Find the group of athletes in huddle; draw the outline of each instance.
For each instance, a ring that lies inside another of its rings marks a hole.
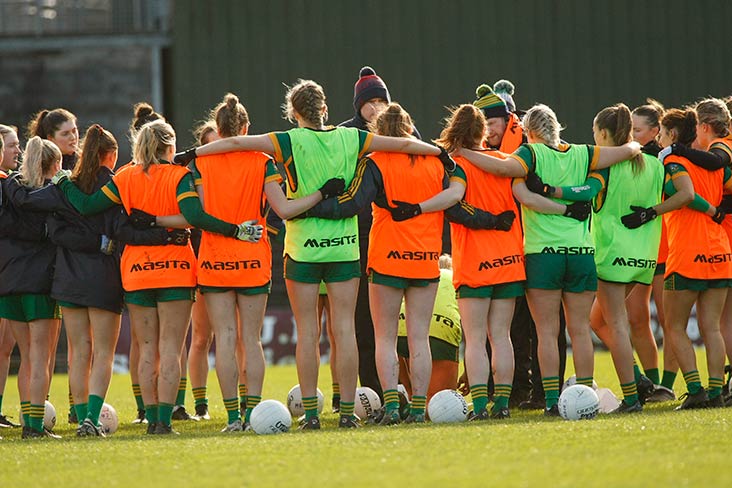
[[[732,191],[730,113],[723,100],[705,99],[688,108],[665,110],[655,102],[631,110],[622,103],[600,110],[592,122],[595,145],[569,145],[560,139],[561,125],[551,108],[538,104],[519,116],[509,90],[480,85],[475,102],[453,108],[435,145],[420,141],[408,112],[390,99],[386,86],[371,68],[362,69],[355,90],[356,117],[343,126],[327,127],[326,95],[316,81],[300,80],[286,92],[285,115],[296,129],[250,136],[247,109],[229,93],[200,129],[199,147],[176,154],[176,133],[147,103],[138,105],[132,127],[133,161],[117,169],[117,141],[97,123],[88,128],[79,151],[75,116],[64,109],[40,112],[31,124],[21,166],[17,129],[0,124],[2,195],[0,210],[0,363],[3,390],[9,354],[16,341],[22,357],[18,379],[25,438],[56,436],[43,428],[43,413],[53,369],[62,311],[69,341],[69,385],[79,436],[100,436],[99,416],[110,381],[123,304],[129,312],[132,331],[132,379],[139,412],[149,434],[169,434],[185,370],[184,347],[193,309],[194,337],[207,348],[215,337],[217,373],[228,419],[224,432],[246,431],[251,410],[260,402],[265,366],[260,337],[271,280],[272,251],[266,222],[269,207],[284,221],[284,278],[297,328],[296,364],[305,415],[299,428],[320,429],[317,392],[322,297],[325,293],[340,429],[361,425],[353,410],[360,361],[374,361],[385,406],[370,421],[383,425],[424,422],[426,401],[437,389],[456,387],[460,328],[465,338],[465,389],[472,397],[471,419],[508,418],[514,371],[511,325],[516,302],[524,296],[535,322],[544,414],[557,417],[560,386],[559,324],[566,322],[578,384],[593,386],[593,330],[610,350],[624,396],[616,413],[640,412],[646,399],[672,400],[676,374],[680,368],[688,389],[678,409],[723,407],[725,355],[732,355],[732,300],[725,301],[732,282],[731,218],[723,194]],[[366,264],[374,349],[370,359],[356,341],[355,318],[362,259]],[[686,325],[695,302],[709,370],[708,387],[703,389]],[[665,339],[663,379],[659,373],[656,345],[650,329],[649,301],[652,287]],[[371,209],[367,256],[360,256],[357,214]],[[198,418],[208,418],[205,379],[192,382]],[[442,256],[444,218],[449,221],[452,260]],[[410,404],[400,412],[399,382],[408,384]],[[195,254],[188,228],[202,230]],[[633,357],[635,347],[647,375],[642,375]]]

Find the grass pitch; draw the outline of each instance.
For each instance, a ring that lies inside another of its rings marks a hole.
[[[322,432],[290,432],[279,436],[235,435],[218,433],[227,421],[214,373],[209,380],[210,421],[173,423],[180,437],[143,436],[143,427],[129,423],[136,413],[128,375],[114,375],[107,400],[120,414],[120,429],[107,439],[75,438],[73,428],[66,423],[67,397],[66,375],[54,376],[51,399],[58,411],[57,431],[63,440],[21,440],[19,429],[0,429],[0,487],[57,486],[114,486],[318,486],[583,486],[717,486],[724,478],[729,437],[732,432],[732,410],[722,409],[685,412],[673,412],[678,402],[647,406],[643,413],[619,417],[603,415],[592,421],[569,422],[558,419],[545,419],[541,412],[522,412],[514,408],[511,420],[449,425],[402,425],[391,427],[366,427],[353,431],[338,431],[334,414],[324,413]],[[289,389],[297,382],[294,365],[268,368],[263,398],[275,398],[284,402]],[[596,381],[620,394],[609,353],[596,354]],[[3,402],[5,414],[16,416],[17,391],[10,377]],[[330,405],[330,378],[327,366],[321,369],[320,387]],[[683,382],[677,379],[676,393],[684,391]],[[191,411],[194,404],[189,391],[186,404]]]

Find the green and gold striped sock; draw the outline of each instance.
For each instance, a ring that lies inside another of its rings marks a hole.
[[[30,428],[38,432],[43,432],[44,428],[44,415],[45,405],[40,405],[30,404],[29,424]]]
[[[99,418],[104,402],[104,398],[97,395],[89,395],[88,404],[88,412],[86,418],[89,418],[95,425],[99,425]]]
[[[576,384],[583,385],[588,387],[593,388],[593,377],[591,376],[589,377],[577,377],[576,380]]]
[[[133,392],[138,410],[142,410],[146,408],[145,407],[142,396],[141,391],[140,385],[138,384],[133,384],[132,386]]]
[[[547,409],[551,408],[558,403],[559,395],[559,376],[553,376],[551,377],[542,377],[542,385],[544,389],[545,395],[545,405]]]
[[[483,411],[487,409],[488,401],[488,388],[487,384],[476,384],[470,386],[471,396],[473,404],[473,412],[478,413]]]
[[[664,370],[662,376],[661,385],[668,389],[673,390],[675,381],[677,376],[677,371],[672,371]]]
[[[28,401],[24,401],[26,402],[21,402],[21,413],[23,420],[24,425],[29,426],[30,426],[30,417],[31,403]]]
[[[302,399],[303,403],[303,407],[305,411],[306,420],[310,420],[312,418],[318,417],[318,399],[317,395],[312,397],[303,397]]]
[[[208,405],[207,391],[207,387],[205,386],[203,387],[193,388],[192,393],[194,397],[196,407],[197,406],[202,404],[204,405]]]
[[[159,407],[156,403],[151,405],[145,405],[145,417],[149,424],[156,423],[159,421]]]
[[[184,405],[185,401],[185,395],[187,387],[187,377],[180,377],[179,385],[176,400],[176,405]]]
[[[416,395],[412,397],[412,401],[410,407],[410,415],[414,416],[419,415],[424,415],[426,406],[426,396],[418,396]]]
[[[496,412],[502,409],[508,408],[509,399],[512,391],[512,384],[496,384],[494,391],[494,404],[492,408],[492,411]]]
[[[246,404],[247,388],[246,384],[240,384],[239,383],[238,388],[240,403]]]
[[[637,384],[633,380],[633,382],[622,384],[620,385],[623,393],[625,403],[629,405],[634,405],[638,400]]]
[[[79,426],[80,425],[81,425],[86,417],[88,412],[88,404],[86,403],[82,403],[80,404],[74,404],[73,408],[76,414]]]
[[[69,390],[68,396],[69,404],[69,413],[76,413],[75,410],[75,405],[71,391]],[[50,395],[50,392],[46,399],[48,400]]]
[[[354,412],[355,406],[355,402],[341,402],[340,405],[340,415],[343,415],[352,416]]]
[[[262,398],[261,395],[247,395],[246,400],[246,406],[247,404],[245,415],[245,421],[249,423],[252,410],[260,403]]]
[[[162,403],[162,402],[158,404],[158,408],[159,422],[166,426],[170,426],[172,423],[172,413],[174,405],[167,403]]]
[[[702,387],[700,377],[698,370],[693,370],[682,374],[686,383],[689,394],[693,395],[699,392]]]
[[[716,398],[720,396],[722,392],[722,388],[724,384],[724,380],[721,378],[717,378],[709,377],[708,392],[708,399],[712,399]]]
[[[333,399],[339,401],[340,399],[340,390],[339,383],[335,382],[332,385]]]
[[[228,399],[224,399],[225,408],[227,412],[228,422],[230,424],[241,418],[240,416],[239,401],[240,400],[236,397]]]
[[[658,385],[660,382],[660,378],[659,369],[657,368],[650,368],[645,370],[645,375],[652,381],[654,385]]]
[[[390,412],[395,411],[399,409],[399,395],[398,390],[392,389],[383,391],[385,406],[385,410]]]

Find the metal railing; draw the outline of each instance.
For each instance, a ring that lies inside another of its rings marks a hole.
[[[0,37],[51,36],[80,35],[158,33],[167,33],[170,26],[172,0],[0,0]]]

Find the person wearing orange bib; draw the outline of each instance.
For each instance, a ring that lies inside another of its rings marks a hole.
[[[140,345],[140,386],[145,405],[149,434],[172,434],[171,419],[180,380],[180,356],[189,322],[193,292],[196,282],[196,263],[191,246],[187,240],[163,246],[125,246],[121,262],[122,282],[133,328]],[[133,163],[117,173],[110,182],[93,194],[87,196],[61,173],[54,178],[71,203],[83,214],[96,213],[117,204],[122,204],[134,223],[149,227],[155,224],[154,214],[166,216],[183,212],[182,227],[188,224],[253,243],[261,237],[262,227],[251,219],[238,225],[225,222],[205,213],[202,209],[189,170],[169,163],[175,152],[175,133],[170,125],[160,120],[145,124],[135,135],[133,146]]]
[[[709,171],[690,163],[689,159],[676,153],[685,151],[697,137],[697,116],[693,109],[684,110],[671,109],[662,118],[660,144],[666,148],[661,153],[669,180],[666,185],[666,194],[685,193],[687,202],[694,202],[695,194],[708,205],[706,212],[693,209],[692,205],[673,211],[664,217],[667,226],[669,248],[664,287],[664,307],[670,330],[669,338],[687,386],[687,393],[681,396],[685,399],[676,410],[724,406],[722,394],[725,354],[725,347],[720,328],[720,321],[728,291],[732,284],[732,255],[728,235],[720,224],[723,213],[718,212],[723,193],[732,192],[732,173],[727,167]],[[686,332],[688,317],[695,302],[699,327],[705,346],[709,378],[708,391],[702,387],[693,346]]]
[[[349,428],[359,426],[353,416],[358,360],[355,336],[354,313],[360,271],[356,217],[333,220],[306,217],[286,222],[285,247],[285,278],[298,332],[296,358],[306,417],[301,428],[309,430],[319,430],[316,389],[319,364],[317,303],[320,281],[326,281],[338,354],[338,375],[341,397],[340,427]],[[298,197],[310,194],[331,177],[343,177],[348,185],[357,176],[355,171],[358,158],[369,150],[402,152],[423,155],[441,155],[441,150],[418,140],[380,136],[356,129],[343,127],[326,128],[327,107],[323,88],[312,80],[301,80],[287,92],[285,110],[288,119],[297,124],[298,128],[283,132],[252,136],[229,137],[175,156],[177,161],[185,163],[198,156],[245,150],[261,151],[275,156],[275,161],[284,164],[288,180],[288,197]]]

